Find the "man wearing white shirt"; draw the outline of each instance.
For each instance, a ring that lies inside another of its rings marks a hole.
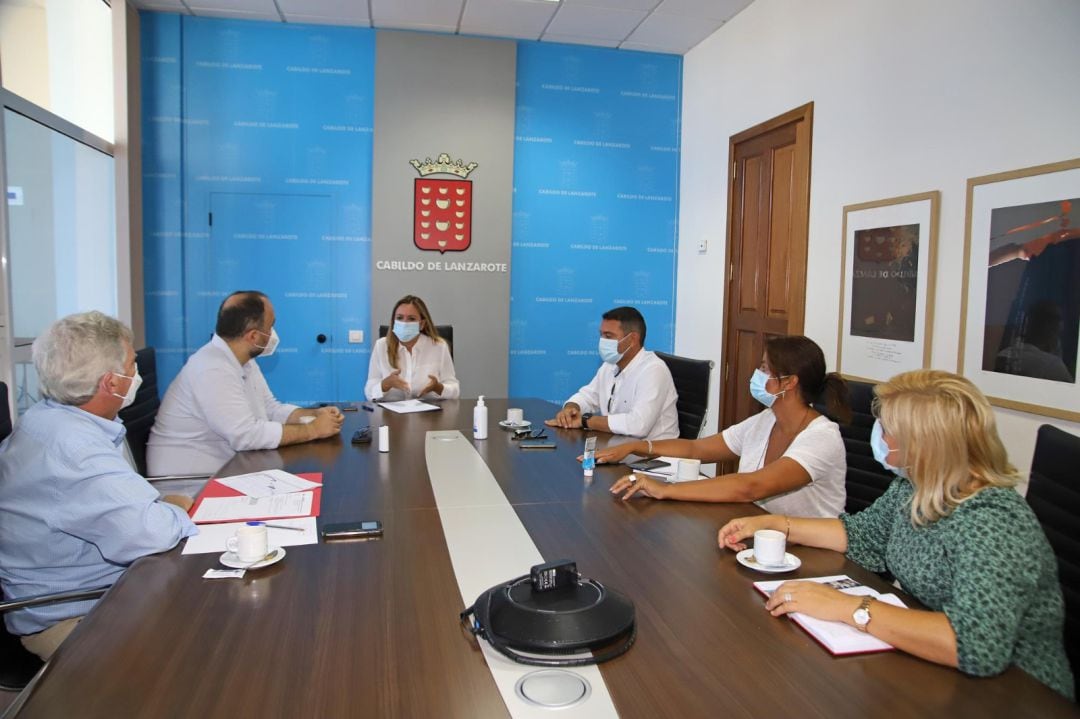
[[[652,440],[678,438],[679,432],[676,404],[677,395],[669,369],[655,354],[644,349],[646,333],[645,321],[639,311],[631,307],[619,307],[604,313],[600,329],[599,352],[604,362],[590,383],[569,398],[560,412],[545,424],[565,428],[577,428],[607,432]]]
[[[344,417],[336,407],[307,410],[275,400],[254,358],[271,355],[278,345],[274,308],[265,294],[255,291],[234,292],[225,299],[219,309],[215,333],[212,340],[192,355],[166,392],[148,442],[148,468],[150,476],[214,473],[238,451],[274,448],[328,437],[339,433]]]

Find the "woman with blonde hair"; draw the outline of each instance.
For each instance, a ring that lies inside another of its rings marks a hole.
[[[944,371],[921,370],[900,374],[875,388],[875,423],[871,441],[877,461],[898,475],[884,494],[863,512],[834,519],[796,519],[783,516],[758,516],[732,520],[719,531],[719,545],[737,551],[745,548],[743,541],[762,528],[786,532],[790,542],[836,550],[873,572],[890,571],[927,610],[908,609],[845,594],[817,583],[793,581],[780,585],[765,604],[774,617],[791,612],[847,623],[916,656],[978,676],[995,675],[1014,665],[1071,699],[1075,690],[1063,643],[1064,606],[1054,554],[1033,512],[1014,488],[1020,476],[1009,463],[988,401],[968,379]]]
[[[406,295],[395,304],[391,317],[390,331],[374,345],[369,366],[369,377],[364,389],[368,400],[396,401],[413,398],[434,398],[453,399],[459,397],[460,389],[447,343],[440,337],[425,303],[418,296]]]

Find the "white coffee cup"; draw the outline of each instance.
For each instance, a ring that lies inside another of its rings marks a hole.
[[[680,481],[689,481],[698,479],[700,476],[700,468],[701,462],[697,459],[678,459],[676,479]]]
[[[754,532],[754,559],[760,564],[767,566],[781,566],[785,563],[786,543],[786,537],[784,533],[776,530],[765,529]]]
[[[268,553],[268,530],[263,522],[249,522],[239,528],[234,535],[227,540],[227,550],[237,555],[241,562],[257,562],[263,559]]]
[[[506,423],[513,425],[519,425],[524,423],[524,416],[523,409],[519,408],[508,408],[507,410]]]

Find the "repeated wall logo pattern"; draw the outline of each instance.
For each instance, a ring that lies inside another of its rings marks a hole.
[[[166,387],[188,356],[209,339],[220,300],[234,289],[264,289],[274,302],[281,345],[275,356],[260,362],[273,390],[281,399],[303,403],[362,394],[371,344],[348,344],[348,329],[362,329],[370,338],[370,198],[374,79],[374,31],[363,29],[220,20],[143,12],[141,16],[144,148],[144,257],[148,342],[157,347],[162,387]]]
[[[148,343],[157,347],[163,391],[189,356],[210,337],[217,305],[231,289],[264,288],[275,302],[282,343],[276,355],[261,363],[278,398],[299,402],[361,397],[371,346],[371,205],[375,30],[209,19],[142,11],[144,267]],[[510,394],[562,401],[591,377],[599,363],[596,347],[601,312],[624,303],[640,308],[649,324],[647,347],[670,351],[673,345],[682,61],[680,57],[575,46],[520,42],[518,46],[509,343]],[[348,329],[364,329],[364,344],[346,344]]]
[[[522,41],[519,45],[511,276],[510,395],[538,396],[560,403],[590,379],[601,362],[596,351],[601,313],[618,305],[633,305],[644,314],[648,329],[646,347],[671,352],[674,337],[676,256],[682,59],[674,56]]]

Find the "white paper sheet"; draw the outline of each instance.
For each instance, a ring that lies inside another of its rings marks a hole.
[[[219,483],[252,497],[265,497],[274,495],[305,491],[320,486],[318,482],[310,481],[279,469],[272,469],[264,471],[214,479]]]
[[[413,413],[439,410],[440,406],[420,401],[416,399],[412,399],[403,401],[384,403],[379,403],[381,407],[396,413]]]
[[[272,527],[268,527],[268,545],[272,547],[318,544],[318,537],[315,517],[270,520],[270,524],[300,528],[303,531],[294,531]],[[181,554],[222,553],[226,551],[226,542],[244,522],[232,522],[219,524],[203,525],[199,526],[199,534],[188,538]]]
[[[195,523],[259,519],[278,517],[293,517],[310,514],[313,498],[311,491],[264,497],[210,497],[204,498],[192,518]]]

